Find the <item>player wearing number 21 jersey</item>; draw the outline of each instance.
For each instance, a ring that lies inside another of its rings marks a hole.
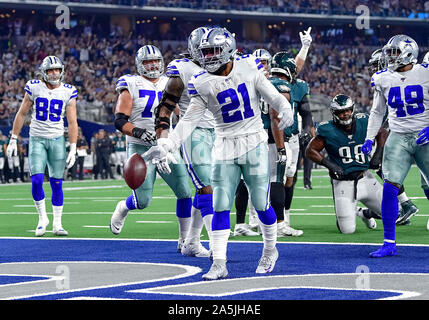
[[[386,141],[383,156],[382,167],[384,183],[383,188],[383,195],[382,212],[384,231],[384,244],[381,249],[370,254],[371,257],[382,257],[396,255],[395,222],[398,215],[398,204],[396,198],[414,160],[427,181],[429,174],[429,64],[417,64],[418,50],[418,45],[413,39],[405,35],[399,35],[391,38],[383,48],[383,54],[387,63],[387,68],[376,73],[372,78],[371,85],[374,89],[373,105],[371,111],[365,143],[362,148],[363,152],[369,153],[375,136],[383,121],[387,108],[390,133]],[[429,190],[425,190],[425,194],[429,199]]]
[[[42,62],[40,69],[43,79],[37,79],[28,81],[25,87],[25,96],[14,121],[11,138],[7,150],[8,156],[16,154],[16,142],[25,120],[26,115],[32,108],[29,145],[29,163],[32,186],[32,196],[40,218],[35,232],[36,236],[43,236],[49,223],[46,211],[45,196],[43,188],[44,174],[47,165],[49,172],[49,179],[52,191],[53,225],[53,234],[59,236],[67,236],[67,231],[62,228],[61,218],[63,209],[63,199],[62,182],[65,166],[70,169],[75,162],[77,135],[78,129],[76,113],[76,103],[77,91],[75,87],[62,82],[64,71],[64,66],[60,59],[54,56],[48,56]],[[70,150],[66,158],[66,152],[64,132],[64,118],[65,114],[67,118]]]
[[[256,270],[257,273],[268,273],[273,269],[278,257],[276,246],[277,231],[276,216],[269,202],[269,175],[267,135],[263,127],[259,105],[258,92],[281,116],[279,125],[281,129],[293,123],[291,107],[287,99],[277,91],[264,75],[263,66],[257,58],[252,55],[234,57],[236,46],[234,36],[225,28],[213,28],[201,39],[199,63],[205,70],[195,74],[188,84],[188,92],[191,96],[190,104],[185,114],[168,138],[158,139],[158,146],[147,152],[151,157],[160,158],[166,153],[177,149],[192,132],[208,108],[215,118],[215,142],[212,150],[213,162],[211,180],[213,191],[213,201],[214,213],[212,223],[213,264],[208,273],[203,275],[203,279],[212,280],[226,277],[228,273],[226,266],[226,255],[228,238],[230,233],[230,210],[232,206],[236,189],[242,174],[249,189],[253,204],[259,215],[264,242],[262,257]]]

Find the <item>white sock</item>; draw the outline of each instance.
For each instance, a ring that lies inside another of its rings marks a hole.
[[[261,221],[260,225],[262,233],[264,246],[264,252],[268,252],[271,253],[274,249],[276,245],[277,239],[277,223],[271,224],[273,225],[269,225],[263,224]]]
[[[290,209],[286,210],[284,210],[284,220],[287,226],[290,226]]]
[[[402,203],[409,200],[409,199],[404,191],[403,193],[399,194],[398,197],[399,202]]]
[[[43,200],[35,201],[34,202],[35,206],[39,216],[39,220],[48,220],[46,209],[45,199],[41,199]]]
[[[224,229],[226,230],[218,230],[212,231],[212,239],[213,237],[212,244],[213,260],[226,260],[227,258],[227,249],[228,239],[230,234],[230,230],[228,229]]]
[[[190,228],[191,218],[192,217],[186,218],[179,218],[178,216],[179,228],[179,238],[185,240]]]
[[[53,222],[53,226],[60,227],[62,227],[62,223],[61,221],[63,209],[63,206],[54,206],[54,205],[52,206],[53,210],[53,218],[54,216]]]
[[[202,229],[204,224],[201,215],[201,211],[193,206],[192,205],[191,212],[191,219],[190,226],[186,239],[185,244],[191,243],[198,243],[200,239]]]
[[[212,224],[213,214],[207,214],[206,216],[202,217],[204,224],[205,227],[209,237],[210,248],[212,248]]]

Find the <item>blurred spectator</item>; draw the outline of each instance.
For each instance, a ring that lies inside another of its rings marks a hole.
[[[83,180],[84,168],[84,163],[85,157],[89,155],[88,154],[89,149],[87,141],[82,132],[82,130],[79,126],[78,133],[78,137],[76,147],[77,145],[77,160],[72,168],[72,179],[73,181],[76,177],[77,169],[79,166],[79,180]]]
[[[105,130],[101,129],[98,134],[99,136],[95,143],[96,143],[95,149],[97,157],[97,163],[98,171],[95,175],[95,179],[98,179],[98,175],[99,173],[102,179],[106,179],[110,176],[110,179],[114,179],[113,173],[110,164],[110,156],[112,152],[113,147],[113,143],[109,136],[106,134]]]

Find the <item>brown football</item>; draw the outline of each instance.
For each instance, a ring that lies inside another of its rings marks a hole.
[[[147,172],[147,167],[145,161],[139,153],[135,153],[127,160],[124,166],[123,170],[123,174],[125,181],[130,188],[134,190],[138,188],[142,185],[145,180]]]

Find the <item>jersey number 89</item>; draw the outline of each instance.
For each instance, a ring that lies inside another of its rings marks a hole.
[[[35,105],[36,119],[40,121],[47,121],[48,119],[53,122],[57,122],[61,120],[62,109],[63,105],[63,101],[61,100],[53,99],[49,101],[49,99],[41,97],[38,97],[35,101]]]

